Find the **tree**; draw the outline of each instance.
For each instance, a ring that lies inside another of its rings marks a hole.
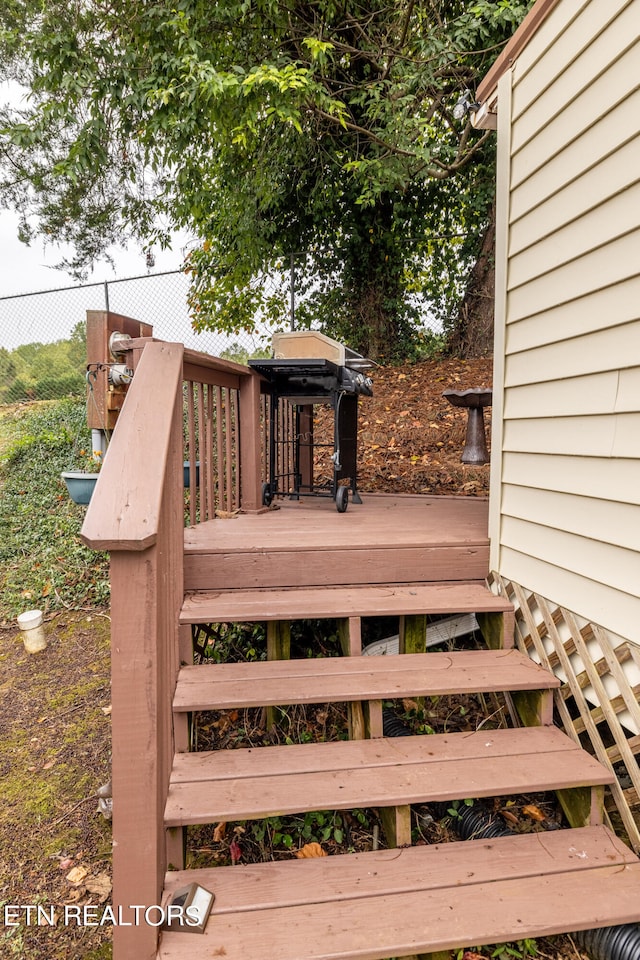
[[[256,314],[279,323],[286,301],[265,296],[259,277],[285,269],[292,255],[304,253],[298,268],[308,289],[299,319],[317,323],[375,357],[406,353],[420,326],[425,293],[434,308],[452,317],[452,293],[458,290],[491,209],[492,164],[485,135],[454,119],[451,111],[460,94],[483,74],[528,7],[526,0],[341,0],[163,0],[134,3],[123,0],[48,0],[10,0],[1,15],[0,54],[6,74],[30,90],[30,104],[22,111],[3,110],[1,197],[21,210],[26,240],[34,218],[44,235],[74,244],[77,256],[66,266],[78,272],[115,240],[135,237],[148,246],[166,242],[171,228],[190,227],[199,241],[186,266],[193,274],[192,303],[196,326],[216,326],[231,333],[254,326]],[[445,267],[445,284],[428,268],[430,260]]]

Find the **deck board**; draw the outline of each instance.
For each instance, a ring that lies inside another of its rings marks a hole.
[[[610,783],[614,776],[555,727],[539,727],[377,740],[312,744],[175,755],[165,815],[166,826],[259,818],[303,811],[379,807],[557,789]]]
[[[218,519],[185,529],[185,586],[187,590],[262,588],[271,586],[434,581],[483,579],[488,573],[488,504],[487,499],[458,497],[435,497],[404,495],[365,494],[361,505],[351,505],[346,513],[338,514],[331,501],[306,497],[299,501],[279,500],[279,509],[257,514],[241,514],[231,519]]]
[[[329,960],[337,957],[370,960],[458,947],[466,943],[480,944],[509,941],[518,930],[520,937],[533,937],[609,924],[637,921],[640,917],[640,865],[634,855],[604,827],[591,827],[578,830],[501,838],[318,859],[229,867],[166,875],[165,897],[192,879],[217,893],[212,914],[202,938],[163,933],[158,960],[198,960],[221,955],[233,960]]]
[[[422,584],[398,583],[352,586],[302,587],[224,591],[220,590],[191,592],[186,595],[180,617],[180,623],[255,621],[279,619],[313,619],[364,616],[392,616],[427,613],[432,614],[494,612],[512,611],[512,604],[506,599],[493,595],[483,583],[462,581]]]
[[[174,711],[216,710],[229,708],[301,703],[353,702],[362,700],[420,696],[440,696],[456,693],[494,692],[551,689],[560,686],[560,680],[520,652],[512,649],[457,651],[454,656],[447,653],[409,654],[397,656],[344,657],[247,663],[212,664],[182,667],[174,698]]]

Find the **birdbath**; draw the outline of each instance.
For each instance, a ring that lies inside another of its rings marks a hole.
[[[466,408],[468,412],[468,418],[465,445],[461,459],[463,463],[480,465],[488,463],[490,459],[486,442],[484,415],[484,407],[492,405],[492,390],[483,388],[472,388],[464,391],[448,390],[444,391],[443,395],[453,406]]]

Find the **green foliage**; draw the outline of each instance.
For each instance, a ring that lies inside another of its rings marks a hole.
[[[537,941],[528,937],[524,939],[509,943],[503,943],[492,945],[488,947],[475,947],[471,949],[473,953],[478,954],[499,960],[524,960],[528,957],[534,957],[538,955]],[[457,951],[456,956],[456,960],[463,960],[464,956],[467,951],[466,948]]]
[[[85,511],[70,500],[60,476],[61,472],[72,467],[78,444],[84,440],[89,444],[84,401],[62,400],[20,409],[0,416],[0,488],[2,493],[0,519],[0,616],[8,619],[32,607],[51,609],[103,605],[108,604],[109,590],[107,558],[88,549],[80,542],[79,533]]]
[[[34,226],[52,239],[73,243],[76,253],[66,266],[78,274],[113,241],[137,237],[143,244],[166,243],[171,229],[189,227],[201,242],[187,263],[194,279],[191,304],[196,325],[234,333],[253,327],[257,316],[275,325],[284,322],[286,298],[266,293],[259,278],[287,269],[290,255],[305,251],[301,274],[308,294],[301,321],[319,323],[363,351],[389,358],[404,354],[429,313],[447,314],[474,257],[490,206],[494,168],[487,137],[451,115],[459,95],[482,76],[527,10],[530,0],[450,0],[336,5],[330,0],[292,5],[276,0],[205,2],[201,0],[132,4],[119,0],[69,5],[61,0],[24,0],[3,10],[0,33],[0,69],[30,90],[29,107],[2,111],[0,126],[4,201],[22,210],[22,234],[28,241]]]
[[[271,350],[267,348],[257,348],[250,350],[237,341],[235,341],[230,346],[220,353],[220,357],[241,364],[246,365],[249,359],[266,358],[271,356]]]
[[[454,819],[460,817],[462,808],[473,806],[475,800],[467,798],[462,801],[458,800],[452,801],[451,806],[447,809],[447,813]]]
[[[86,355],[86,328],[84,322],[80,322],[75,327],[69,339],[61,340],[49,344],[33,343],[22,345],[11,351],[0,347],[0,405],[26,399],[35,400],[45,400],[84,394]]]
[[[218,663],[231,662],[252,662],[266,659],[266,633],[263,623],[215,623],[208,625],[205,637],[204,655],[205,659]]]

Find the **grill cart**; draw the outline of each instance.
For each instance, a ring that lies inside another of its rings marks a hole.
[[[277,495],[299,500],[300,494],[331,497],[340,513],[347,509],[350,490],[354,504],[362,502],[357,489],[357,427],[359,395],[372,396],[372,380],[363,371],[373,366],[372,362],[336,343],[344,354],[344,362],[340,363],[318,356],[250,360],[248,364],[265,378],[270,399],[269,415],[268,480],[263,485],[263,503],[268,506]],[[333,442],[317,442],[314,437],[313,422],[313,407],[316,403],[329,405],[333,413]],[[332,479],[317,482],[314,478],[314,456],[322,447],[331,449]],[[306,331],[303,336],[307,339],[312,335]]]

